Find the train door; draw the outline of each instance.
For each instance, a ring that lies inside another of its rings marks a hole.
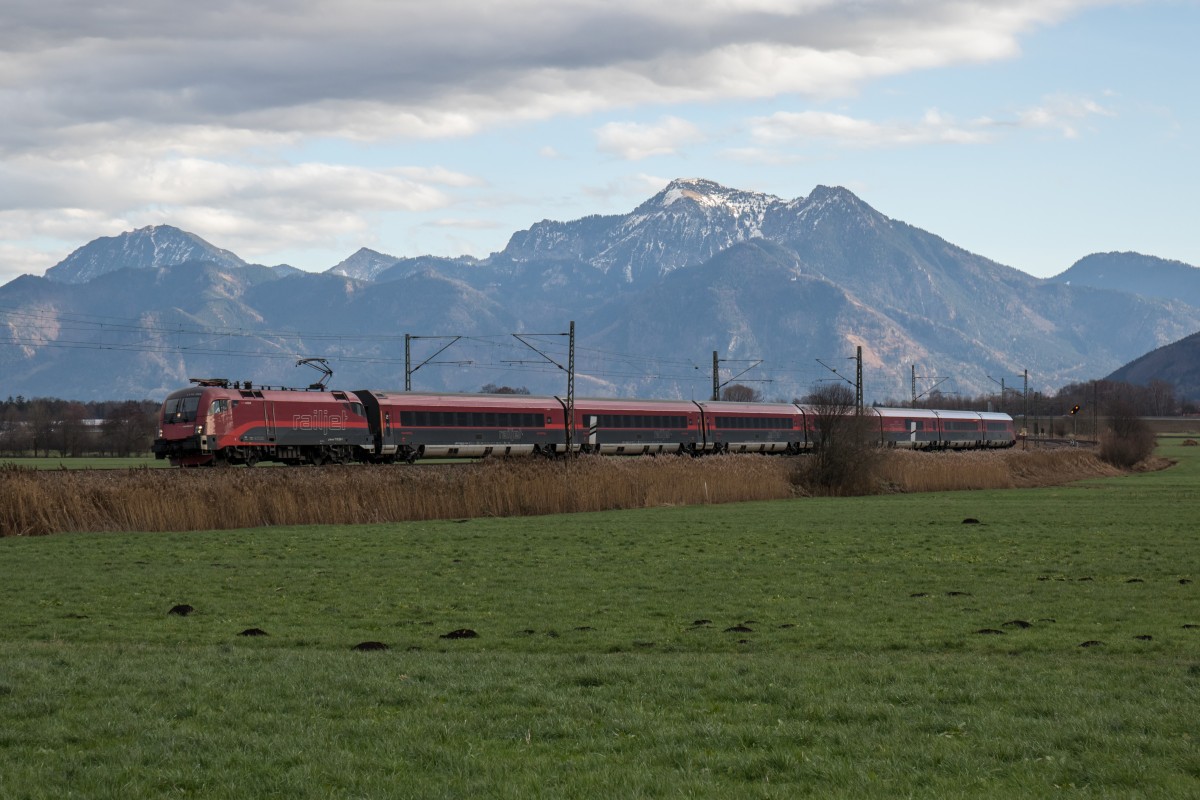
[[[707,413],[705,407],[693,399],[693,404],[699,409],[698,431],[699,441],[697,444],[697,451],[702,453],[707,452],[712,448],[713,444],[710,428],[711,419]]]
[[[208,410],[208,428],[207,433],[222,438],[232,433],[234,426],[231,404],[229,398],[216,398],[210,402]]]

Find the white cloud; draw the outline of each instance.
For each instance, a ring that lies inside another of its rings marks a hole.
[[[117,0],[99,5],[70,0],[6,10],[6,27],[0,34],[0,105],[7,110],[0,148],[11,152],[80,140],[90,125],[106,125],[141,137],[161,126],[185,130],[208,126],[273,135],[321,135],[363,139],[467,135],[500,122],[586,112],[645,102],[666,103],[796,93],[824,96],[850,93],[865,79],[917,69],[1007,57],[1017,52],[1016,37],[1034,26],[1106,0],[928,0],[919,4],[872,0],[849,4],[831,1],[712,0],[700,3],[564,0],[551,6],[531,0],[453,0],[441,4],[350,0],[333,5],[304,0],[267,7],[226,0],[204,3]]]
[[[501,226],[498,221],[478,218],[440,218],[423,223],[430,227],[475,230],[490,230],[499,228]]]
[[[950,117],[934,109],[925,113],[921,120],[909,123],[892,121],[880,123],[835,113],[814,111],[794,112],[779,112],[768,117],[751,120],[751,136],[757,142],[764,145],[777,145],[817,140],[830,140],[840,145],[858,147],[889,147],[933,143],[980,143],[988,140],[989,132],[971,126],[965,127],[958,124]]]
[[[1055,95],[1044,99],[1041,105],[1021,111],[1017,116],[1017,124],[1024,128],[1047,129],[1057,130],[1064,138],[1073,139],[1079,137],[1079,125],[1086,119],[1096,116],[1115,117],[1115,112],[1086,97],[1076,97],[1064,95]]]
[[[0,32],[0,239],[7,242],[3,262],[22,270],[54,241],[74,243],[159,221],[188,227],[246,255],[369,231],[381,214],[448,209],[483,182],[449,164],[372,169],[295,156],[316,142],[383,143],[464,137],[518,122],[639,107],[793,95],[821,98],[851,95],[872,78],[1013,56],[1020,35],[1104,0],[924,0],[920,2],[813,0],[562,0],[551,5],[537,0],[360,0],[267,2],[162,0],[62,0],[52,3],[9,3]],[[865,123],[851,118],[774,116],[757,124],[760,145],[797,135],[835,136],[864,145],[939,135],[969,139],[985,130],[929,119],[907,126]],[[669,116],[649,124],[611,123],[596,132],[599,149],[631,161],[671,152],[703,138],[694,124]],[[1072,130],[1070,108],[1049,106],[1023,115],[1018,124]]]
[[[644,124],[628,122],[615,122],[606,124],[596,131],[598,150],[628,160],[638,160],[653,156],[675,154],[681,146],[703,140],[703,134],[695,125],[677,117],[665,117],[653,124]]]
[[[97,237],[161,222],[184,228],[248,258],[306,245],[328,246],[347,237],[366,237],[379,214],[391,211],[424,212],[452,206],[452,198],[436,185],[473,186],[479,181],[451,170],[402,168],[381,170],[321,163],[258,165],[233,164],[194,158],[162,160],[107,156],[89,160],[53,161],[28,156],[0,165],[0,185],[10,189],[0,194],[0,239],[11,243],[49,238],[82,244]],[[46,262],[43,248],[9,246],[0,263],[0,281],[26,270],[40,274],[67,253]]]

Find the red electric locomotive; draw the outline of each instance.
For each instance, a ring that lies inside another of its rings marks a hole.
[[[230,383],[224,379],[196,380],[197,385],[169,394],[162,408],[158,434],[152,448],[156,456],[180,467],[213,464],[255,464],[264,460],[294,465],[336,463],[366,460],[375,449],[364,405],[354,393],[340,391],[275,389]]]

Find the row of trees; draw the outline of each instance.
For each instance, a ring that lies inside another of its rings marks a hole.
[[[10,456],[32,455],[74,457],[92,454],[119,456],[130,456],[148,452],[156,429],[156,420],[159,404],[151,401],[112,401],[83,403],[50,398],[29,399],[19,396],[0,401],[0,454]]]
[[[1173,386],[1165,381],[1153,381],[1145,386],[1109,380],[1096,380],[1065,385],[1053,393],[1030,392],[1028,399],[1028,413],[1030,417],[1067,415],[1077,405],[1090,412],[1094,409],[1103,415],[1105,408],[1116,403],[1131,408],[1137,415],[1145,417],[1175,416],[1182,414],[1200,413],[1200,406],[1177,395]],[[935,390],[917,400],[915,407],[980,411],[993,410],[1020,416],[1026,412],[1026,399],[1022,390],[1012,386],[998,387],[998,391],[973,396],[945,393]],[[888,400],[881,405],[896,407],[907,407],[913,405],[908,398],[901,400]]]

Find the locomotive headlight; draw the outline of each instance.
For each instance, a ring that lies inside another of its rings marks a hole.
[[[203,434],[204,430],[204,426],[202,425],[198,425],[195,427],[195,431],[196,435]]]
[[[157,430],[157,438],[161,439],[162,437],[163,439],[163,430],[160,426]]]

